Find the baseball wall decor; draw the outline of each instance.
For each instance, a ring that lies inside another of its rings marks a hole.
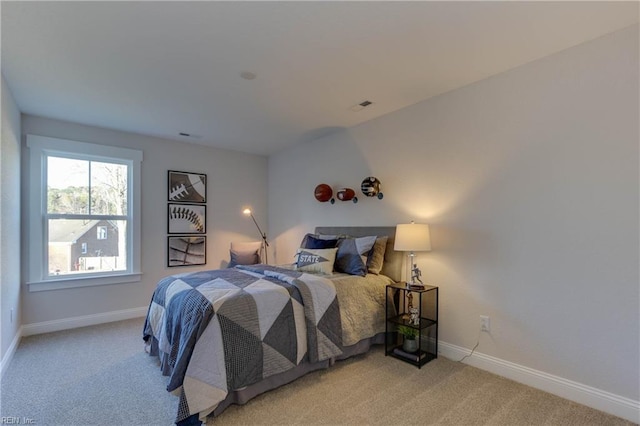
[[[206,205],[177,203],[168,203],[168,234],[206,234]]]
[[[207,183],[207,179],[206,174],[204,174],[176,171],[168,170],[168,201],[173,202],[206,203]]]

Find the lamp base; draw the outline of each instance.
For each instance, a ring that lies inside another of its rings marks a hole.
[[[407,264],[406,279],[406,285],[408,289],[410,285],[415,283],[415,281],[412,276],[412,267],[414,264],[415,257],[415,253],[413,251],[408,254]]]

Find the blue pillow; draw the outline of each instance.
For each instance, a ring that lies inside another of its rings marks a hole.
[[[259,250],[249,251],[242,251],[231,249],[230,252],[230,261],[227,267],[233,267],[237,265],[251,265],[260,263],[260,257]]]
[[[336,239],[324,239],[318,238],[308,233],[303,242],[304,245],[300,248],[315,249],[319,249],[334,248],[337,246],[338,240]]]
[[[350,238],[346,238],[338,240],[338,248],[334,268],[338,272],[342,272],[353,275],[365,276],[367,273],[367,258],[372,249],[376,241],[377,236],[366,236],[368,237]]]

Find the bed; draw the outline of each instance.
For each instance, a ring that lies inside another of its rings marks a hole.
[[[317,227],[313,235],[324,240],[339,239],[349,236],[348,244],[355,246],[363,241],[376,241],[381,268],[364,276],[342,273],[320,274],[287,266],[249,265],[226,269],[172,275],[161,280],[153,294],[144,327],[143,336],[150,354],[159,358],[162,373],[170,377],[167,390],[180,397],[175,422],[180,426],[200,424],[208,416],[219,416],[230,404],[243,404],[262,393],[290,382],[312,371],[330,367],[336,361],[367,352],[372,345],[384,343],[385,285],[401,279],[402,255],[393,250],[395,227]],[[366,244],[356,249],[371,256],[375,249],[368,250]],[[299,253],[325,253],[324,249],[304,251]],[[350,259],[357,262],[359,257],[365,262],[365,255]],[[335,262],[320,256],[322,261]]]

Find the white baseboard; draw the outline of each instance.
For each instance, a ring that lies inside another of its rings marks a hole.
[[[640,402],[563,378],[481,353],[475,352],[463,362],[473,366],[541,390],[625,419],[640,424]],[[438,346],[440,355],[453,360],[459,360],[470,354],[471,350],[444,342],[439,341]]]
[[[22,327],[22,335],[27,336],[88,326],[117,321],[142,317],[146,316],[148,307],[140,307],[131,309],[81,316],[24,325]]]
[[[0,380],[1,380],[16,351],[22,336],[23,330],[21,326],[17,332],[11,344],[0,362]]]

